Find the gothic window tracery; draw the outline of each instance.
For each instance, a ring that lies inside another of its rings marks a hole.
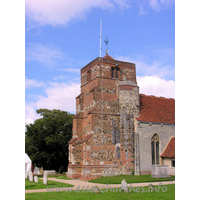
[[[152,165],[159,165],[160,163],[160,157],[159,148],[160,144],[159,146],[160,141],[158,135],[155,133],[152,138],[151,141],[151,149],[152,161]]]

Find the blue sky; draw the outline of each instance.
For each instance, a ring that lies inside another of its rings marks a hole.
[[[140,93],[171,98],[175,98],[175,5],[174,0],[86,0],[60,0],[54,1],[44,0],[42,1],[26,0],[25,4],[25,107],[25,113],[26,123],[31,123],[39,117],[35,111],[40,108],[55,109],[59,109],[67,111],[71,113],[75,113],[75,98],[80,92],[80,69],[95,58],[99,56],[100,30],[100,19],[102,19],[102,56],[105,56],[106,46],[103,41],[107,36],[109,40],[108,47],[109,55],[115,59],[136,63],[137,82],[140,88]]]

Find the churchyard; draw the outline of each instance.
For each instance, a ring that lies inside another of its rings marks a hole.
[[[65,179],[69,179],[65,176],[67,175],[59,174],[55,174],[57,173],[53,170],[48,170],[50,171],[45,171],[44,170],[43,175],[35,175],[34,177],[32,172],[29,172],[31,173],[25,175],[25,190],[38,189],[44,189],[48,186],[49,187],[69,187],[74,186],[69,184],[63,183],[62,183],[54,181],[48,180],[48,176],[50,178]]]
[[[77,200],[82,199],[105,199],[103,200],[110,199],[144,199],[142,200],[149,199],[175,199],[175,184],[164,185],[165,183],[158,185],[154,184],[154,182],[169,181],[175,180],[175,175],[167,178],[152,178],[151,175],[143,175],[139,176],[129,175],[123,175],[102,177],[97,179],[92,180],[88,182],[85,182],[85,186],[80,187],[71,185],[63,182],[59,182],[50,180],[47,179],[52,178],[65,181],[65,180],[69,180],[66,175],[60,174],[56,174],[49,171],[49,175],[47,170],[41,177],[41,175],[32,177],[31,172],[29,175],[29,180],[25,180],[25,190],[42,189],[47,189],[43,192],[31,193],[26,193],[24,198],[28,200],[43,199],[55,199],[59,200],[68,199],[73,199]],[[128,183],[145,183],[149,182],[148,186],[133,186]],[[99,184],[99,183],[103,184],[101,186],[97,185],[88,187],[87,185],[92,183]]]

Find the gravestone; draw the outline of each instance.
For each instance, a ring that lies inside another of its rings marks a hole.
[[[148,192],[150,189],[150,191],[154,190],[155,186],[154,188],[153,184],[149,184],[148,187]]]
[[[45,170],[43,174],[43,184],[47,185],[47,181],[48,183],[47,178],[48,174],[55,174],[56,173],[55,170]]]
[[[33,173],[31,172],[29,172],[29,181],[33,181]]]
[[[47,185],[47,175],[48,175],[46,171],[44,171],[43,176],[43,184]]]
[[[40,168],[36,167],[34,169],[34,174],[40,174]]]
[[[156,178],[163,178],[170,177],[169,172],[169,166],[167,165],[153,165],[155,166],[151,166],[151,177]]]
[[[36,176],[34,176],[34,182],[38,183],[38,177]]]
[[[41,167],[39,173],[39,174],[43,174],[43,167]]]
[[[93,192],[98,193],[99,193],[99,189],[98,186],[95,185],[93,189]]]
[[[122,188],[123,191],[124,189],[124,192],[128,192],[128,187],[127,183],[125,179],[124,178],[121,182]]]

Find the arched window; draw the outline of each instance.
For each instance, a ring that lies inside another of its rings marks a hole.
[[[119,75],[120,71],[120,67],[119,69],[116,65],[116,67],[111,67],[111,78],[115,78],[118,79],[120,74]]]
[[[120,159],[120,147],[118,145],[116,148],[117,159]]]
[[[159,165],[160,161],[159,148],[159,138],[157,134],[154,134],[151,140],[151,147],[152,161],[152,165]]]
[[[116,77],[114,75],[115,68],[113,66],[111,69],[111,78],[112,78]]]
[[[88,70],[87,75],[87,81],[88,83],[91,79],[91,70]]]

